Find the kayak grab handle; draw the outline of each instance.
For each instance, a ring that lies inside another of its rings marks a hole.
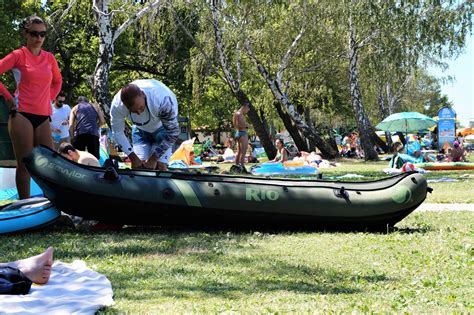
[[[119,176],[115,168],[113,167],[108,167],[104,173],[103,178],[103,179],[111,181],[115,181],[119,179]]]
[[[432,193],[433,192],[433,188],[428,186],[427,187],[427,191],[428,193]]]
[[[334,189],[334,193],[336,197],[346,199],[346,200],[349,199],[349,195],[347,191],[345,190],[344,186],[342,186],[338,189]]]

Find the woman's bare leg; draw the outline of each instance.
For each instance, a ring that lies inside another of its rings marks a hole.
[[[53,144],[51,130],[50,124],[49,120],[46,120],[34,130],[34,146],[44,145],[52,149],[53,149]]]
[[[10,116],[9,121],[8,128],[14,151],[17,163],[16,176],[16,184],[20,200],[21,199],[25,199],[30,197],[30,176],[23,162],[23,158],[30,154],[33,148],[34,138],[33,134],[34,132],[30,121],[17,112],[14,118]]]

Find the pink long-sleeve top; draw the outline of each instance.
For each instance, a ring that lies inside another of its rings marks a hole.
[[[14,94],[16,99],[17,109],[20,112],[24,112],[39,115],[48,116],[52,114],[51,100],[55,99],[60,91],[62,83],[62,77],[56,59],[52,53],[42,50],[37,56],[30,52],[25,46],[21,48],[13,51],[4,58],[0,60],[0,74],[12,69],[16,82],[17,88]],[[11,100],[13,97],[3,84],[0,81],[0,93],[7,100]]]

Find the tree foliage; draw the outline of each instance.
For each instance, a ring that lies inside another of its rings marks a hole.
[[[300,135],[304,135],[306,126],[318,134],[323,141],[331,143],[332,128],[351,128],[357,125],[365,134],[371,132],[362,125],[374,125],[393,112],[414,110],[434,115],[441,106],[452,106],[447,97],[441,94],[439,82],[423,70],[428,65],[441,64],[445,58],[454,56],[464,47],[467,34],[472,30],[473,1],[395,1],[324,0],[299,2],[263,1],[214,2],[219,8],[223,52],[219,51],[210,3],[205,1],[163,1],[146,15],[141,16],[122,30],[124,23],[155,1],[77,0],[32,1],[0,0],[0,57],[23,44],[17,27],[24,17],[34,13],[44,17],[50,25],[45,47],[56,55],[62,71],[68,101],[73,102],[77,96],[100,97],[96,101],[105,102],[123,85],[137,78],[157,78],[169,86],[178,96],[180,115],[190,117],[193,127],[206,127],[210,130],[229,130],[232,113],[245,99],[252,104],[254,124],[270,133],[294,127]],[[113,32],[120,30],[110,53],[99,53],[104,47],[94,5],[105,2],[109,5],[110,27]],[[99,56],[107,58],[106,75],[97,77]],[[2,75],[1,80],[13,91],[14,85],[11,75]],[[277,83],[281,98],[276,97],[269,84],[268,78]],[[222,66],[222,55],[233,81],[229,81]],[[357,81],[357,96],[350,87],[353,78]],[[294,120],[298,114],[302,118],[300,126]],[[263,78],[260,69],[265,69],[269,77]],[[275,105],[285,98],[284,107]],[[285,120],[286,115],[293,115],[293,119]],[[350,54],[357,59],[351,64]]]

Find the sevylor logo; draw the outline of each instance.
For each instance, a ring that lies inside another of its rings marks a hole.
[[[47,168],[51,168],[69,177],[73,177],[75,178],[82,179],[87,175],[77,172],[77,171],[64,168],[62,166],[53,164],[54,163],[49,163]]]
[[[262,201],[266,200],[275,201],[279,198],[279,194],[277,191],[271,190],[258,189],[250,188],[246,188],[246,200],[249,201]]]
[[[36,159],[36,164],[38,168],[43,168],[47,166],[49,162],[47,158],[42,156],[38,156]]]
[[[82,179],[87,176],[86,175],[76,171],[68,169],[56,164],[54,164],[47,159],[46,157],[40,156],[35,159],[36,165],[39,168],[47,168],[52,169],[59,172],[64,175],[70,178],[72,177],[75,178]]]

